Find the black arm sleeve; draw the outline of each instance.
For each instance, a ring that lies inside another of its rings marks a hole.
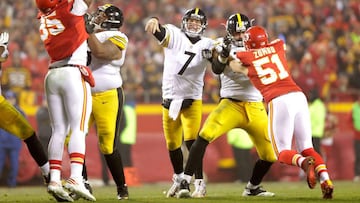
[[[157,32],[154,33],[154,35],[157,39],[157,40],[161,42],[165,37],[166,31],[164,27],[159,23],[160,32],[155,31]]]
[[[212,60],[211,66],[212,70],[215,74],[221,74],[224,70],[227,64],[221,63],[218,59],[218,57],[214,57]]]

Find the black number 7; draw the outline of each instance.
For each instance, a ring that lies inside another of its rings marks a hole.
[[[185,54],[189,55],[189,58],[188,59],[181,69],[178,73],[178,75],[182,75],[190,63],[193,58],[194,58],[196,54],[191,52],[185,51]]]

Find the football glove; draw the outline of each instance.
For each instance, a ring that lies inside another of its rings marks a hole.
[[[226,35],[223,39],[223,42],[221,46],[222,46],[222,50],[220,54],[221,57],[225,58],[229,57],[229,55],[231,48],[231,37],[230,35]]]
[[[95,24],[92,22],[93,18],[93,16],[91,14],[87,13],[84,16],[84,18],[86,31],[89,35],[90,34],[94,33],[95,28]]]
[[[9,39],[9,33],[5,32],[4,32],[0,34],[0,62],[4,62],[8,57],[9,53],[7,47]]]
[[[5,32],[4,32],[0,34],[0,44],[1,46],[6,45],[8,44],[9,38],[9,33]]]

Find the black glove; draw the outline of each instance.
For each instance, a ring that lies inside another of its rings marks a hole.
[[[229,55],[231,48],[231,37],[230,35],[226,35],[223,39],[222,50],[220,54],[221,57],[225,58],[229,57]]]
[[[89,35],[90,34],[94,33],[95,24],[92,23],[92,18],[93,18],[91,14],[86,13],[84,16],[85,25],[86,31]]]

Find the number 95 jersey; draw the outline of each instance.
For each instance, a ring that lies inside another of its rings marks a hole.
[[[166,30],[166,35],[161,44],[164,48],[164,65],[162,85],[162,97],[165,99],[184,98],[189,99],[202,99],[202,94],[204,83],[204,78],[206,67],[210,64],[208,60],[202,56],[202,50],[207,49],[213,50],[215,41],[209,38],[203,37],[198,41],[193,44],[185,34],[180,29],[173,25],[168,24],[164,26]]]

